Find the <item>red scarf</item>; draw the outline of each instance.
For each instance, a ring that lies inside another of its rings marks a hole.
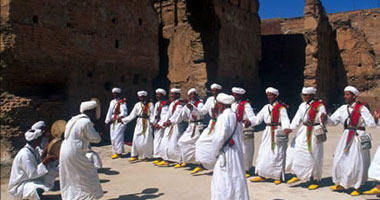
[[[349,125],[351,128],[349,131],[346,142],[346,147],[345,145],[344,152],[350,151],[349,150],[353,142],[354,137],[356,133],[356,129],[360,120],[361,116],[360,111],[362,107],[365,104],[357,103],[356,103],[354,107],[352,112],[351,112],[349,116],[350,120]]]
[[[162,100],[158,108],[157,115],[157,123],[160,119],[160,117],[162,109],[167,103],[165,100]]]
[[[148,102],[145,104],[141,102],[143,110],[142,116],[143,118],[142,117],[143,128],[142,133],[144,136],[147,128],[147,123],[148,119],[144,118],[147,116],[148,118],[149,114],[149,108],[151,104],[152,103]]]
[[[245,106],[245,104],[249,102],[247,101],[243,101],[245,100],[241,101],[238,105],[237,110],[237,119],[240,123],[243,119]]]
[[[307,127],[307,133],[306,131],[307,137],[307,143],[309,152],[313,151],[312,150],[311,139],[312,141],[313,126],[315,122],[315,119],[319,110],[320,106],[323,105],[320,101],[313,101],[310,105],[309,113],[308,113],[310,125],[309,123]]]
[[[172,111],[172,115],[173,115],[178,105],[179,105],[183,102],[180,100],[178,100],[173,107]]]
[[[122,99],[117,102],[117,103],[113,117],[113,129],[115,128],[117,121],[117,116],[119,115],[120,111],[121,103],[122,105],[125,101],[126,103],[126,99],[124,98],[120,98]]]
[[[279,102],[275,105],[274,104],[271,114],[271,147],[272,151],[274,150],[275,146],[275,131],[278,127],[279,123],[278,125],[280,114],[280,109],[285,107],[283,106],[285,105],[281,105],[283,104]]]

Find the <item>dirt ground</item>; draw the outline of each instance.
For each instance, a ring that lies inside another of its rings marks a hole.
[[[93,147],[102,157],[104,170],[99,175],[104,192],[103,199],[114,200],[118,199],[123,200],[164,199],[168,200],[177,199],[210,199],[210,190],[212,171],[204,171],[196,175],[190,175],[190,167],[175,169],[172,167],[156,167],[150,162],[143,162],[129,163],[127,159],[128,155],[123,156],[123,158],[115,160],[111,160],[111,146]],[[302,200],[307,199],[332,199],[336,200],[345,199],[359,200],[366,199],[380,199],[379,197],[362,195],[357,197],[352,197],[346,192],[332,192],[328,187],[332,185],[331,174],[331,170],[334,150],[341,136],[342,127],[329,127],[328,140],[325,144],[325,149],[323,178],[320,189],[309,191],[305,183],[297,183],[290,185],[283,183],[279,185],[275,185],[271,182],[259,183],[252,183],[248,181],[249,192],[251,199],[263,200],[272,199]],[[369,129],[373,139],[371,154],[372,158],[380,143],[380,129]],[[45,193],[47,199],[60,199],[59,184],[57,179],[56,184],[55,191]],[[1,180],[1,200],[11,199],[7,191],[7,180]],[[258,132],[255,137],[255,153],[257,153],[262,132]],[[360,190],[365,190],[371,188],[373,182],[369,182]],[[130,152],[130,147],[126,146],[127,152]],[[9,170],[5,168],[1,170]]]

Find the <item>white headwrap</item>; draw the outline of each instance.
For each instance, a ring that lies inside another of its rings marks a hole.
[[[177,88],[173,88],[169,91],[172,93],[177,93],[181,94],[181,89]]]
[[[155,92],[158,93],[160,93],[165,96],[166,95],[166,91],[164,89],[160,88],[158,88],[158,90],[157,88]]]
[[[224,93],[220,93],[219,95],[218,93],[216,100],[217,98],[217,101],[223,104],[229,105],[233,103],[235,100],[235,99],[232,95],[228,95]]]
[[[348,87],[345,87],[344,91],[348,91],[352,93],[356,96],[359,96],[360,93],[359,90],[358,91],[355,87],[351,86],[346,86]]]
[[[119,88],[113,88],[112,91],[112,93],[121,93],[121,89]]]
[[[237,94],[244,95],[246,93],[245,89],[238,87],[233,87],[232,90],[232,92]]]
[[[189,95],[194,92],[197,94],[198,94],[198,92],[195,88],[191,88],[190,91],[189,89],[187,94]]]
[[[32,141],[36,139],[42,135],[42,130],[40,129],[31,129],[27,131],[24,135],[25,135],[25,139],[28,141]]]
[[[46,127],[45,122],[43,121],[39,121],[35,123],[34,123],[31,128],[31,129],[36,130],[37,129],[41,129],[42,127]]]
[[[212,89],[216,89],[221,90],[222,88],[222,86],[218,84],[214,83],[213,83],[210,88]]]
[[[316,94],[316,90],[317,91],[314,87],[303,87],[302,92],[302,94]]]
[[[271,93],[277,95],[275,96],[279,96],[279,91],[276,89],[272,87],[268,87],[265,91],[267,93]]]
[[[148,95],[147,91],[141,91],[137,92],[137,94],[139,97],[143,96],[147,96]]]
[[[82,102],[80,106],[80,112],[83,113],[88,110],[95,109],[97,106],[97,102],[95,101],[84,101],[86,102]]]

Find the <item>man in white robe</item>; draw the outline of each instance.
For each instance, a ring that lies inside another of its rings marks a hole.
[[[220,93],[217,97],[218,105],[221,112],[217,120],[215,127],[215,131],[213,135],[213,142],[214,144],[211,151],[217,158],[214,169],[211,186],[211,200],[248,200],[249,196],[246,179],[244,175],[244,162],[242,146],[242,135],[240,134],[242,131],[242,124],[238,122],[236,114],[230,109],[231,105],[234,101],[234,97],[223,93]]]
[[[8,188],[9,193],[14,199],[21,200],[25,199],[34,200],[38,200],[42,198],[42,192],[50,190],[50,185],[46,184],[46,183],[43,179],[48,173],[47,167],[49,163],[53,162],[58,158],[54,156],[46,156],[42,162],[40,161],[39,153],[35,148],[40,145],[43,136],[41,129],[29,129],[25,134],[25,138],[27,143],[17,154],[13,161],[10,177]]]
[[[103,191],[99,179],[97,171],[93,164],[86,156],[87,149],[90,143],[99,143],[101,140],[99,133],[94,129],[93,122],[99,114],[97,114],[97,105],[96,101],[81,102],[80,111],[82,113],[73,117],[67,123],[64,135],[64,140],[61,146],[59,162],[60,163],[59,172],[61,195],[63,200],[100,199],[103,195]]]
[[[372,127],[376,126],[374,119],[367,107],[363,104],[355,100],[359,96],[359,92],[354,86],[347,86],[344,90],[344,94],[345,104],[338,108],[328,119],[328,125],[334,125],[343,124],[345,127],[341,138],[337,145],[334,156],[332,171],[332,178],[335,185],[330,188],[335,191],[341,191],[350,188],[354,188],[350,195],[355,196],[360,195],[359,187],[367,181],[368,177],[368,171],[370,164],[370,153],[368,148],[363,148],[359,139],[370,138],[368,134],[365,130],[365,127]]]
[[[180,115],[185,119],[182,120],[186,120],[190,123],[187,128],[182,135],[178,141],[178,143],[181,153],[182,158],[182,162],[181,167],[185,167],[187,163],[195,163],[195,144],[198,139],[203,128],[202,119],[203,121],[203,116],[198,113],[193,112],[193,106],[200,110],[204,106],[203,101],[198,96],[198,92],[195,88],[191,88],[188,92],[189,100],[188,104],[183,108]]]
[[[290,146],[287,151],[286,171],[296,175],[287,182],[289,184],[294,183],[300,180],[310,180],[310,183],[308,187],[309,190],[317,189],[319,186],[317,181],[320,181],[322,177],[323,161],[323,142],[318,140],[316,134],[320,131],[324,131],[324,126],[321,121],[321,115],[326,113],[326,109],[322,102],[313,98],[317,90],[313,87],[304,87],[302,90],[302,97],[304,101],[299,107],[293,119],[289,129],[285,130],[286,134],[296,130],[301,123],[303,125],[298,131],[292,141]]]
[[[122,119],[123,124],[127,124],[133,120],[137,117],[137,120],[134,132],[133,139],[131,155],[130,162],[135,161],[139,159],[143,159],[145,160],[151,158],[153,153],[153,138],[151,125],[150,123],[154,107],[153,103],[148,101],[147,98],[148,93],[145,91],[139,91],[137,94],[140,101],[136,103],[133,109],[130,114],[126,117]]]
[[[267,98],[270,104],[265,105],[256,116],[256,122],[251,125],[256,126],[265,121],[266,127],[263,133],[260,145],[256,162],[256,173],[260,175],[249,180],[252,182],[262,182],[266,181],[266,178],[270,178],[274,179],[274,184],[281,184],[281,177],[284,177],[285,169],[285,164],[287,144],[287,140],[279,140],[279,136],[283,136],[286,138],[284,135],[283,130],[289,128],[290,122],[287,112],[287,106],[283,103],[277,100],[277,98],[279,95],[279,91],[274,88],[270,87],[266,89]]]
[[[154,127],[154,131],[153,150],[153,157],[157,160],[154,160],[153,164],[157,164],[162,161],[163,155],[162,149],[161,146],[161,142],[164,135],[165,129],[163,126],[164,120],[165,117],[168,111],[169,104],[168,100],[163,99],[166,95],[166,91],[162,88],[158,88],[156,91],[156,97],[157,101],[155,104],[153,114],[151,120],[151,126]]]
[[[246,92],[243,88],[233,87],[232,89],[232,93],[236,101],[232,104],[231,108],[234,112],[238,114],[239,118],[238,117],[239,123],[242,123],[243,128],[241,133],[243,140],[243,145],[244,165],[245,175],[248,179],[251,175],[249,171],[251,169],[253,160],[254,152],[254,128],[250,125],[256,121],[256,117],[254,113],[253,109],[249,101],[243,100],[243,97]]]
[[[215,128],[216,120],[219,114],[217,111],[216,102],[216,96],[221,92],[222,86],[218,84],[214,83],[211,86],[211,95],[207,100],[203,107],[199,109],[193,106],[193,112],[197,113],[201,116],[206,116],[208,113],[210,118],[208,125],[202,132],[200,136],[195,145],[195,158],[199,165],[192,170],[191,174],[195,174],[202,171],[206,168],[208,169],[212,169],[214,165],[213,161],[215,160],[210,150],[213,145],[212,138]]]
[[[172,101],[169,106],[167,114],[165,117],[164,124],[165,130],[163,138],[161,142],[161,147],[164,155],[163,159],[165,159],[156,165],[161,166],[169,166],[169,162],[176,162],[175,167],[179,168],[182,162],[182,158],[178,144],[178,141],[181,135],[179,124],[181,120],[180,114],[184,103],[182,99],[180,99],[181,94],[181,90],[177,88],[173,88],[169,91],[171,92],[171,97]]]
[[[112,154],[112,159],[116,159],[120,157],[123,152],[124,154],[124,133],[126,126],[126,125],[121,122],[121,119],[127,116],[128,112],[126,100],[125,98],[121,98],[121,89],[119,88],[114,88],[113,87],[112,92],[114,98],[110,103],[108,111],[106,117],[105,122],[105,126],[109,128],[110,132],[110,136],[112,148],[113,156]]]

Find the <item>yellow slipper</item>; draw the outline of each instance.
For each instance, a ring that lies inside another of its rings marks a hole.
[[[380,189],[376,187],[375,187],[370,190],[363,192],[363,194],[368,195],[376,195],[380,194]]]
[[[251,178],[250,181],[253,182],[265,182],[265,178],[263,178],[259,176],[253,178]]]
[[[162,161],[157,164],[159,166],[169,166],[169,163],[165,161]]]
[[[250,178],[248,177],[252,176],[248,173],[245,174],[246,178]]]
[[[354,189],[350,194],[352,196],[356,196],[360,195],[360,192],[358,190]]]
[[[287,184],[291,184],[296,182],[299,181],[300,181],[300,179],[296,177],[291,178],[288,182],[287,180]]]
[[[319,186],[318,184],[310,184],[308,187],[309,190],[314,190],[320,187]]]
[[[201,171],[203,171],[203,168],[199,167],[197,167],[193,169],[191,173],[191,174],[195,174]]]
[[[136,157],[131,157],[129,160],[129,162],[132,162],[138,160]]]
[[[155,160],[154,159],[153,164],[157,164],[161,162],[159,160]]]
[[[184,161],[181,165],[181,167],[186,167],[187,163],[185,162]]]
[[[335,186],[331,186],[330,189],[332,189],[334,191],[341,191],[345,189],[345,188],[339,185],[333,185]]]
[[[110,157],[113,159],[117,159],[119,157],[118,154],[114,154]]]
[[[276,180],[275,179],[274,184],[278,185],[282,183],[281,182],[280,180]]]
[[[174,168],[180,168],[181,166],[181,164],[178,164],[178,163],[174,165]]]

